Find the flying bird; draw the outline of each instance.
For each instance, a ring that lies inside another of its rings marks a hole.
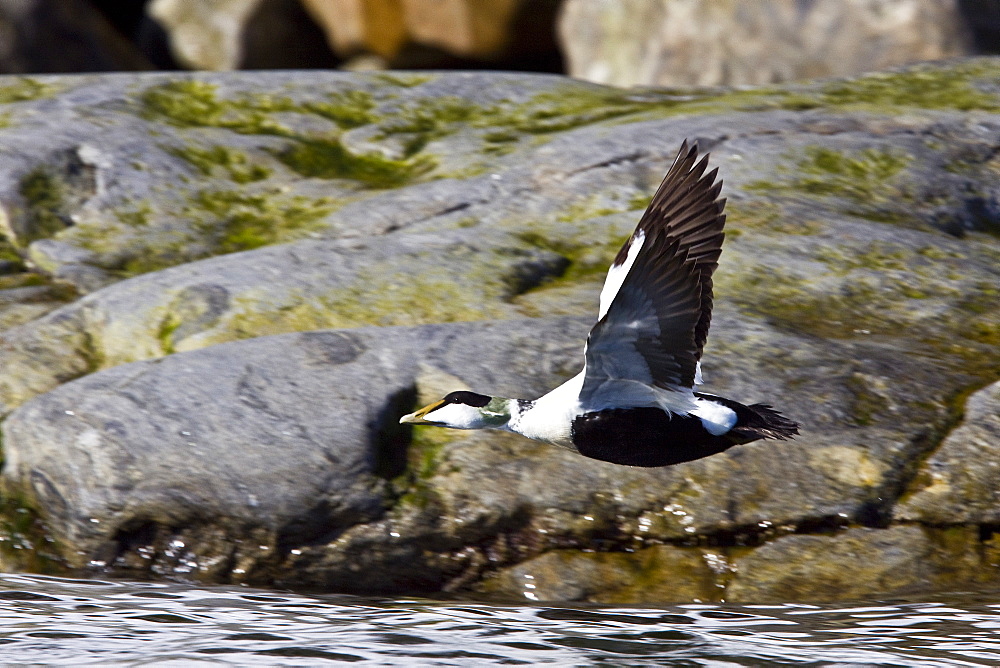
[[[685,142],[630,238],[621,248],[609,270],[600,297],[598,321],[591,330],[585,346],[585,367],[579,374],[536,400],[508,399],[461,390],[399,419],[403,423],[463,429],[500,429],[574,450],[587,457],[621,465],[659,467],[698,459],[759,439],[786,439],[798,434],[798,426],[766,404],[746,404],[695,390],[701,382],[701,359],[710,324],[713,301],[712,276],[720,258],[725,220],[721,181],[716,181],[718,167],[707,173],[708,154],[699,160],[697,145]]]

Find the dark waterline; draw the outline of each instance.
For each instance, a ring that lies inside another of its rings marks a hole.
[[[337,661],[374,665],[612,665],[749,666],[772,665],[982,666],[1000,664],[1000,605],[998,596],[955,595],[926,601],[855,604],[681,605],[658,608],[579,608],[404,600],[377,600],[339,596],[310,596],[228,587],[67,579],[28,575],[0,574],[0,660],[4,663],[84,664],[190,662],[271,665],[310,665]]]

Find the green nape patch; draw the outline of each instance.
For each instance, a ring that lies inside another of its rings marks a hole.
[[[245,152],[219,145],[208,148],[201,148],[196,146],[176,147],[166,147],[167,151],[176,156],[187,161],[205,176],[210,176],[218,170],[223,171],[231,181],[242,184],[263,180],[271,176],[271,171],[268,167],[251,161]]]
[[[855,79],[827,84],[820,89],[819,101],[825,106],[878,108],[895,107],[912,107],[928,109],[942,109],[1000,111],[1000,96],[976,87],[978,82],[994,84],[1000,72],[1000,68],[994,63],[972,62],[948,66],[921,66],[901,72],[875,73]]]

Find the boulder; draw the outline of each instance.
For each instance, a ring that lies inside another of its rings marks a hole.
[[[341,57],[375,54],[393,67],[426,66],[430,63],[447,62],[445,56],[479,62],[514,63],[549,58],[556,48],[552,31],[559,0],[494,0],[487,2],[476,0],[406,0],[402,2],[386,0],[301,0],[324,32],[331,47]]]
[[[326,46],[322,33],[312,21],[298,0],[204,0],[194,3],[177,0],[152,0],[147,7],[147,13],[165,32],[174,58],[179,64],[190,69],[224,70],[243,69],[274,69],[304,67],[333,67],[337,62]]]
[[[845,2],[831,0],[803,3],[791,0],[763,3],[678,3],[667,0],[628,0],[613,3],[596,0],[566,0],[561,8],[557,32],[570,75],[595,82],[623,86],[762,85],[808,78],[852,75],[918,61],[973,54],[972,32],[964,20],[961,1],[895,0],[877,3]]]
[[[355,526],[383,518],[396,495],[391,481],[406,471],[407,432],[398,423],[398,416],[413,404],[415,380],[421,368],[438,367],[478,385],[497,384],[490,368],[500,368],[528,340],[543,336],[556,345],[572,330],[577,341],[585,329],[570,321],[550,320],[404,328],[377,328],[288,334],[223,345],[154,361],[127,364],[69,383],[29,403],[3,424],[12,444],[5,449],[5,474],[11,479],[30,480],[21,497],[33,507],[45,508],[45,520],[57,542],[76,547],[65,555],[74,567],[105,564],[218,578],[261,577],[259,572],[288,557],[291,548],[330,540]],[[553,364],[552,347],[520,355],[506,376],[508,389],[513,389],[517,371]]]
[[[987,526],[1000,524],[1000,425],[1000,383],[995,383],[972,394],[967,400],[962,420],[947,436],[929,458],[922,463],[908,494],[894,509],[894,518],[899,521],[913,521],[934,525],[964,523]]]
[[[874,590],[882,596],[893,597],[937,591],[950,591],[997,587],[1000,583],[1000,574],[995,541],[990,541],[985,548],[977,531],[971,527],[954,526],[945,530],[911,526],[899,526],[886,529],[858,528],[831,535],[799,535],[780,538],[733,562],[734,575],[724,594],[728,602],[775,602],[793,600],[827,601],[869,598]]]
[[[990,439],[991,404],[974,393],[1000,378],[1000,310],[996,298],[1000,196],[996,183],[1000,110],[995,59],[980,59],[765,90],[623,91],[554,77],[483,72],[415,75],[323,72],[139,75],[0,80],[0,222],[46,291],[66,290],[60,307],[15,318],[0,336],[0,410],[4,420],[3,517],[25,508],[48,529],[26,540],[71,567],[131,575],[150,572],[287,587],[363,593],[450,592],[506,598],[635,602],[775,598],[784,587],[802,599],[834,597],[840,586],[832,573],[865,559],[899,564],[899,575],[862,578],[843,595],[930,591],[992,582],[994,513],[987,480],[968,461]],[[715,282],[715,313],[705,359],[706,390],[747,402],[770,402],[803,427],[796,441],[755,443],[684,465],[650,470],[613,466],[508,434],[399,428],[394,422],[415,404],[461,387],[512,397],[535,397],[578,372],[604,274],[684,138],[698,140],[726,181],[728,237]],[[806,587],[809,560],[826,551],[832,559]],[[947,483],[940,514],[929,513],[937,475]],[[779,568],[786,560],[803,574],[792,587]]]

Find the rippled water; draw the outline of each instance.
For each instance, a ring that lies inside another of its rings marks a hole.
[[[267,592],[235,587],[195,587],[190,585],[80,580],[9,574],[0,576],[0,659],[4,663],[215,663],[301,665],[338,661],[388,665],[482,665],[499,664],[740,666],[805,665],[979,666],[1000,664],[1000,604],[965,596],[929,602],[903,602],[863,605],[681,605],[662,608],[599,608],[579,609],[545,606],[509,606],[418,600],[377,600],[337,596],[312,596]]]

